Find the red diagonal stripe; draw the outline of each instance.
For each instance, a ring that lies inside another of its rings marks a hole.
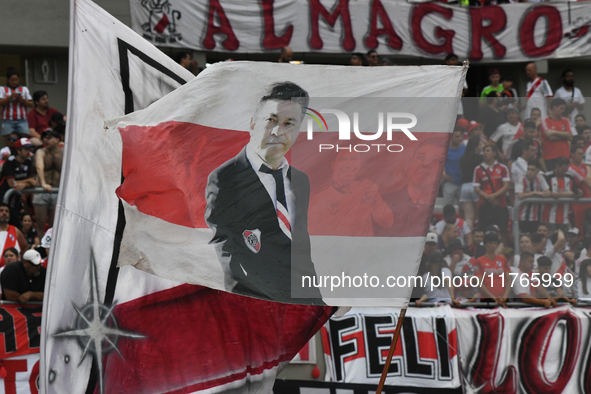
[[[278,209],[277,210],[277,215],[280,220],[285,224],[287,228],[291,231],[290,224],[288,220],[282,212]]]

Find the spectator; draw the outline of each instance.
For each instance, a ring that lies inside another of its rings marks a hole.
[[[463,219],[456,217],[456,211],[453,205],[449,204],[444,206],[443,211],[443,215],[444,219],[438,222],[435,226],[435,230],[438,235],[442,235],[446,224],[452,224],[456,227],[458,239],[462,246],[465,244],[471,244],[472,239],[471,234],[471,230]]]
[[[183,51],[176,54],[175,58],[178,64],[179,64],[183,67],[189,71],[194,75],[196,75],[199,73],[199,69],[197,60],[192,59],[192,57],[191,53]]]
[[[567,173],[573,177],[575,184],[582,194],[582,198],[591,198],[591,178],[588,174],[587,166],[583,163],[584,151],[580,146],[573,145],[571,148],[571,162],[567,171]],[[583,227],[585,212],[587,209],[591,208],[591,204],[574,204],[573,207],[575,223],[574,226],[582,231]]]
[[[354,53],[351,55],[350,64],[352,66],[363,66],[364,64],[364,55],[361,53]]]
[[[527,170],[526,175],[518,178],[515,183],[515,192],[520,201],[521,200],[536,196],[541,197],[550,197],[549,186],[544,178],[539,172],[539,164],[536,162],[531,162],[527,164]],[[519,213],[519,228],[520,232],[529,233],[535,232],[538,228],[541,215],[541,205],[538,203],[521,203]]]
[[[40,239],[36,230],[34,223],[30,214],[26,214],[22,216],[21,223],[21,230],[25,238],[31,249],[33,249],[40,244]]]
[[[10,264],[11,263],[20,260],[20,254],[19,252],[16,248],[12,247],[5,250],[2,256],[4,259],[6,265]]]
[[[16,154],[15,145],[16,142],[20,139],[20,135],[14,132],[9,135],[5,137],[6,146],[0,150],[0,160],[5,161],[9,157]]]
[[[583,110],[585,101],[584,97],[580,89],[574,86],[574,72],[569,69],[563,71],[561,76],[562,86],[555,91],[554,97],[563,99],[566,103],[564,116],[569,120],[570,124],[571,130],[575,130],[576,123],[575,119],[579,112]]]
[[[281,49],[280,56],[278,60],[279,63],[290,63],[293,59],[293,53],[292,49],[288,46],[286,46]]]
[[[545,174],[546,180],[550,188],[550,197],[555,198],[572,197],[580,197],[580,191],[574,181],[573,176],[567,173],[570,165],[570,160],[565,157],[559,157],[556,162],[556,169]],[[551,232],[556,228],[561,228],[565,233],[570,227],[568,219],[569,207],[569,203],[555,203],[545,204],[543,217],[543,221],[549,225],[548,227]]]
[[[522,152],[522,145],[526,142],[532,143],[536,149],[536,154],[533,160],[539,161],[541,170],[544,170],[545,168],[541,151],[541,144],[539,140],[535,138],[537,131],[537,127],[534,122],[529,121],[524,123],[522,128],[516,135],[514,140],[509,147],[508,155],[507,156],[509,169],[511,167],[511,163],[521,156]]]
[[[462,175],[460,161],[466,150],[466,146],[462,144],[462,140],[463,132],[460,130],[454,130],[448,151],[442,178],[444,180],[443,189],[444,205],[453,205],[457,199],[458,203],[460,199],[462,180]]]
[[[542,117],[542,113],[540,109],[536,107],[535,107],[531,109],[529,116],[523,123],[532,122],[536,125],[536,132],[538,132],[543,118]]]
[[[584,125],[580,127],[579,136],[582,138],[583,142],[583,149],[586,151],[591,145],[591,126],[585,125]]]
[[[519,113],[517,108],[513,106],[509,106],[506,111],[507,117],[507,122],[499,125],[495,131],[491,136],[490,139],[496,143],[500,152],[503,152],[503,157],[508,155],[509,149],[518,131],[523,126],[519,120]]]
[[[522,252],[520,256],[519,267],[511,267],[511,271],[515,274],[517,274],[516,280],[514,281],[512,290],[516,297],[520,298],[520,301],[534,305],[539,305],[548,308],[552,306],[553,302],[549,299],[541,299],[536,297],[536,288],[531,284],[535,282],[532,278],[532,273],[534,261],[534,254],[527,252]],[[523,283],[530,283],[529,286],[523,286]],[[527,279],[522,282],[521,278]]]
[[[419,268],[417,275],[422,276],[429,271],[428,258],[431,252],[437,250],[437,245],[438,239],[437,234],[430,232],[426,235],[425,241],[424,248],[421,258]],[[423,288],[416,286],[418,287],[413,288],[411,298],[415,300],[419,299],[424,293]]]
[[[569,142],[573,137],[568,120],[562,117],[566,103],[560,97],[552,100],[550,107],[550,116],[546,117],[542,123],[541,129],[543,158],[548,171],[552,171],[556,166],[556,162],[559,157],[569,157]]]
[[[441,236],[439,236],[437,248],[441,251],[445,250],[452,241],[458,239],[458,231],[455,224],[445,224]]]
[[[545,296],[554,300],[553,302],[555,305],[555,300],[564,300],[574,305],[578,302],[574,299],[569,299],[563,289],[560,282],[559,284],[556,278],[551,276],[552,274],[552,267],[553,263],[551,259],[546,256],[543,256],[538,259],[538,270],[540,274],[540,279],[541,285],[538,289],[540,296]],[[549,274],[551,280],[547,280]]]
[[[513,88],[514,82],[511,78],[504,77],[500,80],[504,90],[502,93],[506,97],[504,101],[509,105],[515,106],[518,110],[522,109],[519,102],[519,97],[516,89]]]
[[[42,234],[45,230],[46,223],[50,227],[52,227],[57,194],[51,193],[52,189],[59,187],[61,172],[63,153],[63,147],[60,146],[60,135],[52,129],[43,133],[43,140],[46,145],[44,148],[38,150],[35,155],[35,164],[40,186],[48,193],[35,194],[33,202],[37,224],[37,230],[38,234]]]
[[[484,127],[484,134],[488,140],[496,130],[498,126],[506,122],[504,111],[501,110],[502,102],[498,92],[493,91],[486,96],[486,105],[480,110],[479,117],[479,121]]]
[[[577,276],[580,276],[580,267],[581,265],[584,260],[591,259],[591,237],[585,237],[584,241],[583,239],[583,244],[584,248],[580,256],[575,262],[574,267],[574,271]]]
[[[35,173],[31,158],[31,153],[34,147],[29,138],[22,138],[15,142],[16,155],[9,157],[3,165],[0,177],[1,178],[0,189],[0,197],[1,199],[8,189],[13,188],[19,192],[25,188],[36,186]]]
[[[534,271],[539,267],[537,263],[539,258],[545,255],[547,248],[548,242],[550,242],[550,248],[552,248],[552,244],[542,233],[536,233],[531,235],[532,248],[532,252],[534,255],[535,260],[534,261]]]
[[[538,227],[536,232],[540,234],[545,238],[546,244],[544,248],[542,253],[544,253],[549,250],[552,249],[552,244],[550,240],[550,234],[549,225],[545,223],[539,223]]]
[[[483,161],[483,156],[479,153],[484,145],[479,135],[475,135],[469,139],[465,152],[460,161],[460,165],[462,176],[462,183],[460,197],[460,202],[463,211],[465,220],[469,228],[473,228],[476,212],[476,205],[479,201],[480,197],[475,193],[473,185],[473,179],[474,169],[480,165]]]
[[[511,173],[511,178],[515,185],[522,178],[526,176],[529,162],[535,163],[539,169],[539,163],[533,160],[536,156],[536,149],[532,142],[525,142],[521,145],[521,149],[522,153],[521,156],[511,163],[510,169]]]
[[[423,275],[424,290],[425,292],[421,298],[422,299],[416,301],[416,306],[421,307],[423,302],[443,302],[458,305],[454,297],[454,289],[452,285],[450,287],[452,275],[450,269],[444,266],[445,262],[440,251],[434,251],[429,254],[429,271]],[[437,287],[433,281],[433,277],[440,279],[435,283],[439,283]]]
[[[2,253],[9,248],[13,247],[20,251],[27,250],[29,246],[22,232],[16,227],[9,224],[10,220],[10,211],[8,205],[4,203],[0,203],[0,244]],[[0,267],[6,266],[3,256],[0,260]]]
[[[576,131],[580,134],[581,132],[580,128],[586,125],[586,118],[582,113],[581,115],[580,113],[575,116],[575,127]]]
[[[14,132],[18,133],[20,136],[29,134],[29,129],[26,117],[27,115],[26,108],[33,106],[32,98],[29,91],[26,87],[20,85],[19,80],[19,73],[13,68],[8,68],[6,76],[7,80],[7,85],[0,90],[0,106],[4,107],[2,114],[2,135],[6,137]]]
[[[574,253],[575,250],[581,250],[582,248],[580,234],[581,234],[579,230],[575,227],[569,229],[566,233],[566,241],[565,251],[569,251]]]
[[[509,173],[507,167],[501,164],[496,161],[497,153],[497,147],[490,145],[484,148],[483,154],[484,162],[475,168],[473,184],[475,192],[480,196],[478,211],[479,223],[479,227],[485,228],[492,224],[496,224],[500,229],[503,244],[507,244],[506,236],[508,225],[508,214],[506,197],[505,195],[509,187]]]
[[[486,102],[485,98],[488,97],[491,92],[496,92],[501,93],[506,89],[500,83],[501,79],[499,71],[495,68],[491,68],[489,71],[489,75],[488,78],[491,84],[485,87],[484,87],[481,93],[479,103],[480,107],[483,108],[486,106]]]
[[[532,253],[532,257],[534,253],[534,251],[533,244],[531,240],[531,236],[528,234],[521,234],[519,244],[520,242],[520,251],[521,253],[526,252]],[[518,267],[520,262],[521,254],[520,256],[519,254],[514,256],[512,267]],[[534,260],[535,262],[535,258],[534,256]]]
[[[470,261],[471,257],[464,253],[464,248],[459,240],[454,240],[449,244],[448,248],[444,254],[447,256],[444,259],[447,265],[454,276],[462,276],[465,271],[464,268],[469,261]]]
[[[576,287],[577,301],[583,301],[589,303],[591,302],[591,259],[587,258],[581,262],[579,278],[576,282],[575,289]]]
[[[28,250],[23,255],[22,261],[17,261],[10,264],[5,267],[0,276],[0,280],[2,288],[2,299],[12,301],[24,303],[32,301],[43,301],[46,272],[45,268],[41,266],[41,256],[34,250]]]
[[[483,238],[484,240],[484,231],[481,229],[476,228],[472,233],[473,237],[472,238],[472,243],[468,245],[467,252],[470,256],[475,257],[480,257],[481,254],[476,255],[480,250],[484,251]]]
[[[554,95],[548,81],[538,76],[537,68],[534,62],[531,62],[526,65],[526,73],[530,81],[527,85],[527,100],[525,114],[530,114],[533,108],[539,108],[541,112],[541,120],[547,117],[548,100]]]
[[[509,274],[511,270],[505,257],[495,254],[495,252],[499,244],[499,240],[497,234],[493,233],[487,233],[484,237],[485,254],[475,260],[474,264],[476,268],[477,275],[485,277],[479,290],[485,297],[493,299],[498,304],[505,307],[507,298],[511,289],[510,284],[511,283]]]
[[[373,49],[371,49],[367,52],[366,57],[366,61],[369,67],[370,66],[378,66],[379,62],[379,57],[377,51]]]
[[[33,97],[34,108],[28,113],[27,118],[30,136],[38,141],[33,141],[37,146],[41,145],[41,133],[49,128],[50,128],[49,123],[53,114],[58,112],[56,109],[49,107],[49,104],[47,92],[41,90],[33,93],[32,99]]]

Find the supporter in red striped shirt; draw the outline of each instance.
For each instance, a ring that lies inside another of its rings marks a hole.
[[[13,68],[9,68],[6,75],[7,81],[7,85],[0,89],[0,106],[3,106],[2,117],[2,136],[7,136],[16,131],[20,136],[29,135],[29,129],[26,117],[27,116],[26,107],[33,107],[32,98],[27,88],[19,85],[19,73]]]
[[[550,197],[557,198],[580,196],[580,191],[576,185],[573,176],[567,173],[570,165],[570,160],[565,157],[559,157],[556,162],[556,169],[545,174],[546,179],[551,191]],[[544,208],[543,221],[549,224],[549,228],[550,232],[554,232],[558,228],[565,232],[570,228],[570,224],[568,220],[569,203],[556,203],[546,204]]]
[[[551,101],[549,116],[544,119],[541,129],[543,158],[548,171],[554,170],[556,166],[556,162],[559,157],[568,157],[570,147],[569,142],[573,137],[568,119],[562,117],[567,103],[562,99],[556,98]]]
[[[591,179],[588,175],[587,167],[583,161],[584,151],[580,146],[573,146],[571,149],[571,163],[566,174],[570,174],[574,179],[576,186],[582,191],[582,197],[587,198],[591,197]],[[585,213],[587,209],[591,208],[591,204],[573,204],[575,222],[575,226],[583,233],[583,228]]]
[[[506,258],[495,253],[499,243],[498,237],[496,233],[492,232],[484,235],[484,246],[487,253],[475,260],[473,264],[477,273],[476,275],[484,277],[480,291],[484,297],[492,298],[498,304],[506,308],[506,301],[511,289],[511,278],[509,274],[511,270]]]
[[[529,163],[528,162],[526,175],[515,181],[515,192],[520,201],[533,196],[541,197],[550,197],[549,187],[544,177],[539,172],[539,163],[534,161]],[[522,203],[519,212],[519,229],[521,233],[533,233],[537,230],[541,216],[540,212],[541,208],[540,204],[534,203]]]
[[[492,224],[495,224],[500,228],[502,241],[506,246],[507,242],[506,236],[508,223],[508,215],[506,193],[509,187],[509,183],[510,179],[508,170],[506,166],[497,162],[496,159],[498,152],[497,146],[489,145],[484,148],[483,152],[484,162],[475,168],[474,172],[473,183],[475,193],[480,196],[478,211],[479,223],[479,228],[485,228]]]

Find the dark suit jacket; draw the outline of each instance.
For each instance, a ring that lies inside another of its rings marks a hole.
[[[314,276],[315,272],[310,253],[310,240],[307,228],[307,215],[310,191],[308,176],[291,166],[288,173],[295,197],[296,215],[291,229],[292,241],[287,237],[279,227],[277,216],[273,202],[248,160],[244,148],[238,155],[216,169],[209,175],[206,190],[207,207],[205,213],[206,222],[214,233],[211,243],[215,245],[218,256],[222,265],[230,268],[232,279],[239,283],[231,290],[236,293],[280,302],[322,304],[318,288],[306,289],[301,287],[302,275]],[[256,230],[261,232],[257,237],[259,250],[247,247],[247,235]],[[292,286],[296,295],[307,298],[292,298],[291,293]]]

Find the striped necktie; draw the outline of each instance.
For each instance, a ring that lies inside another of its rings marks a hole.
[[[272,175],[275,181],[276,189],[277,208],[276,210],[279,226],[286,236],[291,240],[292,238],[291,232],[291,228],[287,206],[284,183],[283,174],[282,169],[273,170],[263,164],[260,169],[261,172],[267,173]]]

